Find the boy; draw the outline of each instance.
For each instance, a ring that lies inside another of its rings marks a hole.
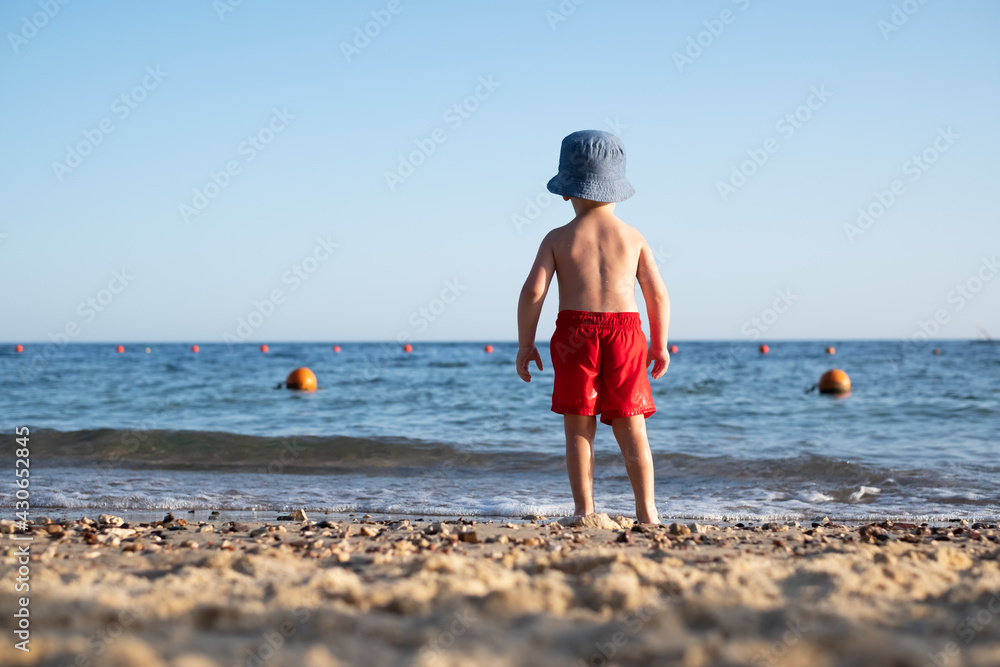
[[[603,423],[610,424],[623,454],[636,502],[637,519],[643,523],[658,523],[653,488],[653,468],[644,419],[655,412],[646,368],[653,361],[652,378],[661,378],[668,368],[667,334],[669,319],[669,298],[648,245],[640,233],[614,216],[615,203],[629,198],[635,191],[625,176],[625,148],[615,135],[597,130],[571,133],[562,142],[558,174],[548,182],[548,190],[572,202],[576,216],[566,225],[553,230],[543,239],[533,266],[521,292],[518,307],[519,348],[516,361],[517,372],[524,381],[530,382],[529,362],[534,361],[541,371],[542,361],[534,343],[539,314],[553,274],[558,276],[560,310],[550,348],[555,377],[551,411],[564,415],[567,462],[576,515],[594,514],[593,487],[593,444],[598,413]],[[635,299],[635,279],[641,287],[650,320],[651,342],[647,348]]]

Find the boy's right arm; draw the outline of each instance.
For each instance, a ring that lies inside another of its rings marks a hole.
[[[643,238],[637,270],[637,278],[645,301],[650,322],[650,342],[647,360],[655,362],[652,372],[653,379],[658,379],[665,374],[669,363],[669,353],[667,347],[667,338],[670,315],[670,306],[668,293],[659,273],[652,251]]]
[[[535,261],[521,290],[518,306],[518,333],[519,347],[516,360],[516,368],[519,376],[526,382],[530,382],[531,378],[528,368],[531,361],[535,361],[538,369],[542,370],[541,357],[534,343],[537,326],[544,300],[555,271],[555,259],[549,242],[551,233],[542,240]]]

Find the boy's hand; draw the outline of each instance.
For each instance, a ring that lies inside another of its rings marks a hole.
[[[648,366],[650,362],[654,362],[652,373],[652,379],[660,379],[666,372],[670,362],[670,358],[667,346],[656,349],[652,348],[648,348],[646,365]]]
[[[531,376],[529,370],[529,363],[534,360],[539,370],[543,370],[540,354],[535,346],[527,348],[519,347],[516,359],[516,366],[517,372],[521,379],[527,382],[531,382]]]

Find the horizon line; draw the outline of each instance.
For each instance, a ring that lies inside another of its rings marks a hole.
[[[387,339],[353,340],[326,339],[322,340],[310,339],[297,340],[293,339],[231,342],[227,341],[190,339],[176,340],[134,340],[69,341],[67,342],[10,340],[0,341],[0,345],[56,345],[61,347],[71,345],[200,345],[253,346],[287,344],[319,344],[332,345],[355,344],[388,344],[397,345],[422,343],[516,345],[517,340],[475,339],[418,339],[397,340]],[[994,343],[993,339],[977,338],[943,337],[924,339],[888,337],[876,338],[831,337],[822,339],[816,338],[762,338],[753,340],[724,338],[685,338],[669,339],[671,343],[700,343],[709,342],[757,344],[786,342],[791,343],[880,342],[926,343],[935,342],[973,342]],[[548,344],[548,340],[536,340],[536,345],[540,343]]]

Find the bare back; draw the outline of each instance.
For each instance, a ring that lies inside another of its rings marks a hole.
[[[635,289],[637,272],[644,241],[640,233],[611,214],[588,212],[562,227],[552,230],[546,240],[554,256],[559,292],[559,309],[599,312],[636,312]]]
[[[635,285],[637,280],[643,294],[650,330],[648,357],[653,364],[653,379],[660,378],[666,371],[669,359],[666,342],[670,315],[669,297],[661,279],[652,251],[640,233],[613,215],[614,203],[597,203],[573,198],[573,203],[577,216],[568,224],[548,233],[541,244],[518,300],[518,373],[526,382],[531,380],[526,364],[533,359],[541,370],[541,359],[534,342],[539,318],[552,278],[558,275],[560,311],[575,310],[594,312],[637,312]]]

